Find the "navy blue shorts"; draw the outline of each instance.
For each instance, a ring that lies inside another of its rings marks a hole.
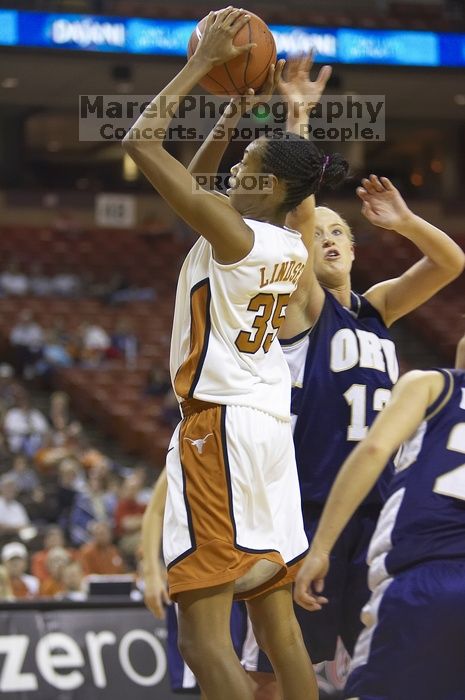
[[[363,627],[360,617],[361,610],[371,595],[367,585],[368,570],[366,563],[367,550],[377,522],[380,507],[363,506],[352,518],[338,540],[332,552],[330,569],[325,581],[324,595],[330,600],[320,611],[310,612],[297,605],[294,606],[308,652],[314,664],[334,659],[339,636],[348,652],[351,656],[357,639]],[[303,509],[305,531],[311,545],[323,508],[304,504]],[[266,672],[273,672],[266,655],[259,653],[258,670]]]
[[[189,693],[196,694],[200,692],[195,677],[190,669],[184,661],[178,649],[178,635],[177,606],[173,604],[167,607],[167,653],[168,669],[170,677],[171,688],[174,693]],[[244,602],[234,602],[232,606],[231,617],[231,635],[234,647],[239,658],[242,659],[243,647],[247,633],[247,610]]]
[[[356,645],[351,671],[343,697],[364,700],[465,700],[465,560],[443,560],[423,563],[404,571],[381,583],[374,591],[363,612],[365,627]]]

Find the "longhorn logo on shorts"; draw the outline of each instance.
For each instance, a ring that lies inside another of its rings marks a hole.
[[[202,454],[204,449],[205,444],[208,438],[213,435],[212,433],[208,434],[203,438],[193,440],[187,437],[183,439],[189,441],[192,445],[196,447],[198,454]]]

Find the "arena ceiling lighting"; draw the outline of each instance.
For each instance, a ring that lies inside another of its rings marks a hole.
[[[78,14],[61,14],[6,10],[0,10],[0,46],[21,47],[143,55],[185,56],[189,37],[196,23],[192,21],[97,16]],[[276,41],[279,55],[283,56],[315,49],[317,61],[347,64],[365,64],[438,67],[465,67],[465,34],[439,33],[428,31],[411,31],[308,27],[284,25],[270,25]]]

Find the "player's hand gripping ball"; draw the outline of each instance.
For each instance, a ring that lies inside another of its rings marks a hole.
[[[248,45],[252,43],[256,45],[223,64],[214,66],[200,82],[200,86],[210,93],[218,95],[238,95],[245,94],[251,87],[257,94],[265,82],[267,77],[269,66],[276,63],[276,47],[273,35],[263,20],[251,12],[247,12],[247,16],[251,18],[239,28],[233,39],[233,44],[238,47]],[[197,25],[189,40],[187,56],[189,60],[194,53],[202,36],[208,17],[204,17]]]

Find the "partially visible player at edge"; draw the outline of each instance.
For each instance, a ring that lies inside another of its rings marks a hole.
[[[463,620],[465,604],[465,374],[465,335],[458,347],[455,370],[412,371],[403,376],[393,390],[391,401],[375,421],[367,436],[353,451],[342,467],[332,488],[309,553],[297,577],[295,596],[298,603],[311,611],[320,609],[316,591],[321,591],[330,565],[330,554],[338,537],[357,508],[372,488],[392,454],[403,444],[396,461],[396,470],[368,552],[371,598],[363,610],[364,629],[357,642],[345,693],[346,698],[356,699],[403,700],[457,700],[463,696],[465,685],[465,631]]]
[[[313,144],[294,135],[279,141],[261,139],[250,144],[234,174],[239,186],[243,175],[266,173],[272,187],[249,195],[238,186],[228,198],[197,189],[190,173],[163,148],[163,140],[138,140],[146,127],[156,134],[167,129],[170,119],[159,106],[167,95],[180,101],[214,65],[226,62],[251,46],[234,47],[233,38],[250,18],[241,10],[230,8],[209,15],[195,54],[168,86],[154,99],[125,137],[123,146],[165,200],[202,237],[192,248],[179,275],[171,349],[171,374],[184,418],[175,430],[167,455],[168,494],[164,522],[164,555],[168,570],[169,595],[179,604],[179,647],[209,700],[253,700],[249,681],[234,651],[229,630],[232,597],[248,599],[248,611],[257,637],[270,658],[285,700],[310,700],[318,697],[314,673],[293,611],[291,587],[297,565],[309,547],[300,514],[300,499],[289,414],[290,376],[276,337],[289,298],[304,267],[307,254],[299,234],[283,227],[287,213],[316,190],[323,174],[324,156]],[[325,176],[336,181],[345,178],[347,163],[337,156]]]

